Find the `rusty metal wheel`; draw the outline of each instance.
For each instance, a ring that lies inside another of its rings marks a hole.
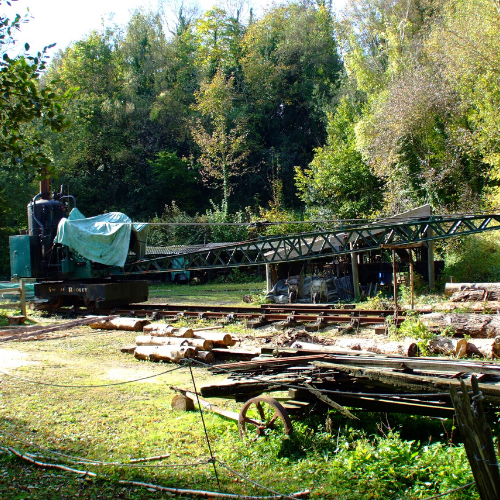
[[[265,436],[268,429],[273,429],[282,426],[284,434],[288,435],[292,433],[293,427],[289,416],[285,408],[277,401],[270,397],[264,396],[260,396],[248,400],[243,406],[239,414],[238,425],[240,436],[243,439],[247,434],[246,424],[250,424],[256,427],[256,435],[254,440],[261,436]],[[252,418],[254,413],[256,413],[256,418]]]

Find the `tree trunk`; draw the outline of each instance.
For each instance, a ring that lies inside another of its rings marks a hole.
[[[167,361],[177,363],[182,359],[195,357],[198,349],[188,346],[141,346],[136,348],[135,353],[135,357],[142,360],[161,361]]]
[[[445,283],[445,294],[455,296],[457,300],[500,300],[500,283]]]
[[[362,352],[381,354],[396,354],[408,357],[416,356],[418,350],[416,345],[412,339],[403,342],[393,341],[384,341],[380,339],[338,339],[333,346],[326,346],[319,344],[308,343],[299,341],[292,344],[291,348],[298,348],[325,353],[339,353],[352,351],[354,353],[358,354]]]
[[[159,346],[166,345],[179,346],[186,345],[196,347],[204,351],[210,351],[213,347],[213,343],[211,340],[201,339],[187,338],[165,337],[159,337],[144,335],[136,337],[136,344],[139,346]]]
[[[420,316],[420,320],[426,327],[440,331],[447,330],[451,331],[453,337],[462,337],[467,334],[473,338],[493,338],[500,335],[500,316],[494,315],[483,315],[471,313],[452,313],[448,314],[440,313],[432,313]]]
[[[146,334],[158,337],[168,337],[189,338],[193,338],[193,330],[189,328],[177,328],[173,326],[160,323],[154,323],[146,326],[143,331]]]
[[[94,329],[116,330],[135,331],[143,331],[144,327],[150,324],[149,320],[144,319],[130,318],[117,318],[106,320],[98,320],[97,317],[95,322],[90,324],[90,327]]]
[[[205,363],[213,363],[215,360],[214,354],[210,351],[198,351],[197,356],[196,354],[195,359],[201,361]]]

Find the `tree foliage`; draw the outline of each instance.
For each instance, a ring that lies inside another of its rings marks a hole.
[[[180,7],[174,25],[166,25],[162,13],[138,9],[125,26],[107,25],[68,46],[36,80],[37,97],[52,85],[56,96],[78,87],[72,99],[52,105],[70,117],[74,125],[55,135],[43,120],[50,118],[45,108],[38,117],[19,123],[29,148],[51,158],[61,181],[70,185],[85,213],[93,214],[108,210],[122,210],[137,218],[153,218],[174,202],[182,213],[226,213],[252,205],[253,214],[326,214],[338,217],[367,216],[374,213],[393,213],[429,202],[436,211],[467,211],[498,204],[500,183],[499,80],[498,4],[491,0],[350,0],[343,14],[336,19],[328,3],[305,1],[271,5],[260,18],[244,17],[238,3],[220,5],[200,14]],[[36,64],[26,56],[19,66]],[[37,150],[37,138],[44,141]],[[45,65],[42,52],[38,62]]]
[[[328,127],[328,133],[327,144],[323,147],[316,149],[314,159],[305,171],[300,168],[296,168],[296,180],[300,198],[305,202],[309,209],[324,217],[326,215],[341,218],[354,218],[368,215],[380,209],[383,197],[381,181],[372,173],[360,154],[356,149],[354,127],[358,114],[354,105],[346,97],[341,103],[335,114],[330,116]]]
[[[47,50],[54,45],[49,45],[35,55],[29,55],[29,44],[24,44],[24,52],[20,55],[8,55],[15,47],[15,34],[28,19],[27,15],[23,17],[17,13],[12,20],[0,13],[0,148],[1,168],[10,170],[20,168],[26,171],[34,171],[41,177],[52,171],[51,159],[44,148],[44,142],[37,125],[49,128],[53,131],[60,132],[68,123],[62,111],[61,102],[69,93],[64,96],[55,93],[51,85],[40,86],[40,76],[47,66]],[[3,2],[10,6],[11,2]]]

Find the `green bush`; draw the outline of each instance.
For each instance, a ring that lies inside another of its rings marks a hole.
[[[445,266],[443,277],[447,281],[452,275],[455,282],[495,282],[500,281],[500,237],[496,230],[493,232],[480,234],[453,240],[442,245],[441,250],[441,254],[445,261]]]

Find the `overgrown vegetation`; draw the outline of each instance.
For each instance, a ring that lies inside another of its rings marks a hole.
[[[112,387],[81,389],[35,385],[3,375],[0,407],[0,433],[3,444],[35,454],[38,459],[98,471],[102,479],[81,479],[61,471],[42,471],[4,453],[0,454],[0,496],[10,498],[160,498],[159,494],[131,486],[117,484],[118,478],[179,487],[218,490],[211,464],[186,468],[138,467],[77,465],[60,456],[50,458],[49,453],[10,437],[7,432],[25,441],[68,455],[117,462],[127,462],[131,459],[170,453],[164,464],[195,463],[209,456],[198,412],[178,412],[170,409],[171,385],[191,386],[189,369],[184,369],[140,382]],[[411,499],[423,498],[466,484],[472,480],[464,450],[451,422],[424,418],[359,412],[360,421],[355,423],[331,412],[308,417],[294,418],[294,433],[289,439],[273,431],[264,440],[240,442],[236,424],[212,413],[205,413],[208,433],[215,456],[235,470],[273,489],[290,492],[312,487],[312,498],[325,499],[344,498],[353,500],[358,498]],[[118,347],[131,341],[135,333],[99,333],[83,329],[75,335],[62,339],[13,345],[2,349],[0,355],[11,361],[6,370],[17,375],[50,383],[80,385],[103,384],[135,379],[170,369],[173,365],[158,365],[139,361],[118,351]],[[227,492],[266,494],[219,466],[218,471],[222,489]],[[477,498],[473,488],[456,492],[449,497],[455,500]],[[206,370],[193,368],[197,385],[208,381]],[[237,412],[240,404],[226,400],[216,400],[217,404]]]

